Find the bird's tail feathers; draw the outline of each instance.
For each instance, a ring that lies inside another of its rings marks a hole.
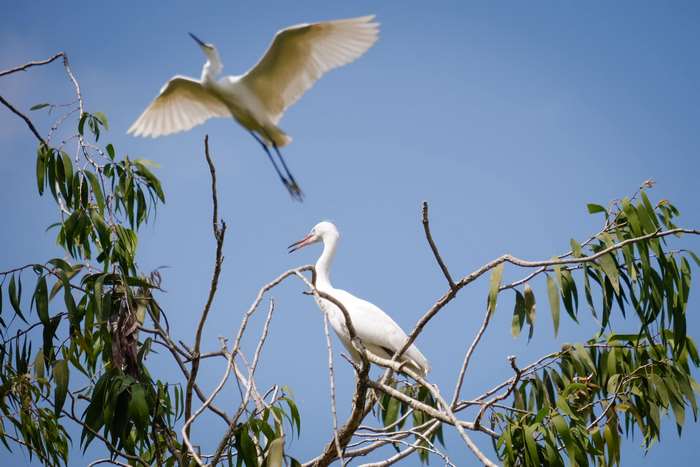
[[[292,142],[292,138],[279,128],[275,126],[269,126],[265,127],[263,134],[265,140],[270,143],[274,143],[278,148],[284,147]]]
[[[425,356],[421,353],[415,345],[411,345],[407,351],[406,355],[410,360],[411,362],[425,377],[431,369],[431,368],[429,363]]]

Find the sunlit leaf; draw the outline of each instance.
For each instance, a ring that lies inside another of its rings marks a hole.
[[[67,396],[69,377],[69,371],[67,363],[65,360],[56,360],[53,369],[53,375],[55,387],[54,392],[54,413],[56,417],[59,417]]]
[[[496,308],[497,297],[499,292],[500,285],[504,267],[504,263],[499,263],[493,270],[490,281],[490,286],[488,298],[488,310],[489,314],[493,314]]]
[[[606,209],[602,206],[597,204],[589,203],[591,204],[587,204],[588,213],[593,214],[601,212],[605,212],[607,213]]]
[[[558,334],[559,325],[560,317],[560,310],[559,293],[558,288],[553,278],[549,275],[547,275],[546,280],[548,293],[548,297],[552,316],[555,338]]]

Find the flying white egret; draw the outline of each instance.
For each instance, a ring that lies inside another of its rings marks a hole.
[[[256,65],[241,76],[227,76],[217,79],[223,67],[215,46],[202,41],[191,33],[191,37],[198,43],[207,58],[199,80],[183,76],[175,76],[162,87],[160,93],[128,130],[131,135],[147,137],[157,137],[191,129],[213,117],[232,117],[253,135],[262,146],[281,180],[294,199],[302,200],[302,193],[278,149],[290,143],[292,138],[277,126],[286,109],[297,101],[324,73],[353,61],[365,53],[377,41],[379,29],[373,15],[362,17],[296,25],[281,30],[277,33],[268,49]],[[268,149],[272,145],[286,173],[285,178]]]
[[[369,351],[380,357],[390,358],[403,347],[408,337],[395,321],[380,308],[369,302],[356,297],[347,291],[334,288],[330,281],[330,269],[336,250],[340,235],[335,225],[327,220],[317,224],[307,236],[289,246],[290,253],[308,245],[322,241],[324,246],[323,251],[315,265],[317,290],[328,294],[343,304],[349,314],[358,337]],[[334,330],[355,361],[359,361],[359,354],[351,342],[342,311],[329,300],[321,299],[321,308],[327,315]],[[424,376],[430,371],[429,362],[415,345],[411,345],[403,355],[401,359]]]

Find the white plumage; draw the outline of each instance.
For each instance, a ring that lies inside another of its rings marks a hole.
[[[316,225],[306,237],[290,246],[290,252],[322,240],[324,246],[323,251],[315,265],[317,290],[330,295],[344,305],[350,317],[358,337],[369,351],[383,358],[391,358],[396,351],[400,350],[408,339],[407,335],[394,320],[376,305],[359,298],[344,290],[334,288],[330,281],[330,269],[340,236],[335,224],[325,221]],[[321,299],[322,312],[327,313],[331,325],[345,347],[351,354],[354,360],[359,362],[359,354],[352,345],[342,311],[329,300]],[[430,371],[429,362],[413,343],[407,350],[402,357],[413,369],[424,375]]]
[[[282,175],[266,146],[271,145],[276,149],[291,143],[291,138],[277,126],[286,109],[297,101],[326,72],[353,61],[365,53],[378,40],[379,24],[373,21],[374,15],[355,18],[296,25],[280,30],[259,62],[243,75],[217,78],[223,67],[216,48],[192,35],[207,57],[200,80],[176,75],[162,87],[160,93],[128,130],[131,135],[147,137],[157,137],[191,129],[213,117],[231,117],[252,133],[263,146],[283,182],[293,195],[301,196],[301,192],[280,157],[288,178]]]

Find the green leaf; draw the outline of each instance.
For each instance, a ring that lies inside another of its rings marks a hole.
[[[620,292],[619,278],[619,274],[617,266],[614,258],[612,254],[608,253],[597,259],[598,263],[606,275],[609,279],[617,296]]]
[[[572,255],[577,258],[582,257],[582,248],[580,244],[574,239],[572,238],[570,241],[570,243],[572,251]]]
[[[36,104],[30,107],[29,111],[34,111],[42,109],[49,106],[51,104],[47,103],[39,103],[41,104]]]
[[[245,463],[246,467],[258,467],[258,462],[256,450],[248,431],[249,427],[246,423],[240,427],[237,439],[237,443],[238,453]]]
[[[112,144],[110,143],[111,144],[107,144],[105,148],[108,155],[111,160],[114,160],[115,158],[115,150]]]
[[[297,407],[293,400],[287,397],[283,399],[287,404],[290,411],[291,418],[295,425],[297,430],[297,434],[300,434],[301,418]]]
[[[688,251],[688,252],[692,257],[698,267],[700,267],[700,257],[696,256],[698,255],[692,251]]]
[[[135,422],[137,427],[144,431],[148,427],[149,415],[149,409],[146,400],[146,394],[142,385],[137,383],[131,386],[131,395],[128,406],[128,411],[129,415]]]
[[[46,163],[47,158],[44,152],[47,150],[46,146],[42,143],[39,147],[37,154],[36,172],[38,192],[42,196],[45,187]]]
[[[56,417],[59,417],[66,399],[69,380],[69,371],[67,363],[65,360],[56,360],[53,369],[53,374],[55,386],[54,395],[54,413]]]
[[[604,436],[608,449],[608,465],[614,465],[617,458],[619,454],[619,436],[617,436],[617,428],[613,431],[608,423],[605,427],[604,432]]]
[[[536,303],[534,294],[531,287],[526,283],[524,286],[524,304],[527,317],[528,321],[531,326],[534,326],[536,314]]]
[[[588,212],[591,214],[600,213],[598,212],[603,212],[607,213],[606,209],[602,206],[597,204],[589,203],[587,206]]]
[[[78,126],[78,131],[81,136],[85,135],[84,134],[84,126],[89,114],[85,112],[84,111],[80,118]]]
[[[37,353],[35,358],[34,365],[34,370],[36,378],[41,379],[45,378],[45,365],[44,352],[40,349]]]
[[[57,179],[60,191],[70,208],[71,203],[73,179],[73,169],[71,159],[69,155],[63,151],[60,152],[61,160],[56,162],[57,170]]]
[[[16,285],[15,279],[15,275],[11,275],[10,281],[8,289],[10,301],[12,307],[17,315],[26,323],[28,323],[21,311],[21,279],[18,280]]]
[[[384,418],[384,426],[389,426],[395,423],[398,418],[399,409],[400,403],[398,399],[391,397],[388,402],[387,407]],[[396,427],[393,428],[396,429]]]
[[[284,438],[280,437],[271,441],[267,446],[266,467],[283,467],[284,445]]]
[[[560,318],[560,310],[559,293],[558,288],[554,279],[550,275],[546,275],[546,280],[548,292],[548,297],[550,305],[553,322],[555,338],[557,337],[558,333]]]
[[[585,349],[581,343],[577,343],[573,345],[575,350],[574,353],[578,358],[578,359],[584,363],[588,371],[594,374],[596,370],[596,366],[593,361],[587,349]]]
[[[95,305],[95,310],[99,320],[104,319],[102,312],[103,293],[102,289],[104,280],[107,274],[99,274],[96,279],[93,286],[93,298]]]
[[[46,324],[49,320],[48,303],[48,293],[46,280],[46,276],[41,276],[38,280],[34,295],[34,299],[38,315],[42,323]]]
[[[105,206],[105,201],[103,193],[98,179],[95,174],[89,171],[84,172],[88,179],[97,204],[100,213],[104,212]]]
[[[512,322],[511,329],[511,333],[514,338],[518,337],[521,331],[523,325],[525,321],[525,311],[524,300],[523,296],[520,292],[516,290],[515,292],[516,296]]]
[[[557,431],[557,433],[567,449],[568,450],[573,448],[572,441],[571,432],[568,425],[565,420],[561,415],[556,415],[552,418],[552,422]]]
[[[529,458],[532,465],[535,466],[541,465],[538,455],[537,450],[537,446],[535,442],[535,434],[538,426],[534,425],[524,428],[524,434],[525,442]]]
[[[85,424],[81,436],[81,442],[85,450],[95,436],[91,431],[97,432],[104,422],[105,391],[106,393],[110,379],[110,372],[105,372],[98,380],[93,388],[90,403],[84,414]]]
[[[64,302],[66,306],[69,318],[69,321],[73,327],[79,327],[79,323],[78,310],[73,297],[71,290],[70,282],[66,279],[64,283]]]
[[[504,263],[499,263],[493,270],[490,280],[490,288],[488,298],[488,305],[487,305],[489,314],[493,314],[496,308],[497,297],[499,292],[500,285],[504,267]]]
[[[92,115],[104,126],[105,129],[109,129],[108,124],[108,120],[105,114],[101,112],[96,112]]]
[[[160,182],[156,176],[148,169],[147,164],[150,161],[138,159],[133,162],[138,168],[137,172],[144,178],[146,179],[149,185],[155,192],[159,199],[164,203],[165,199],[164,193]]]

